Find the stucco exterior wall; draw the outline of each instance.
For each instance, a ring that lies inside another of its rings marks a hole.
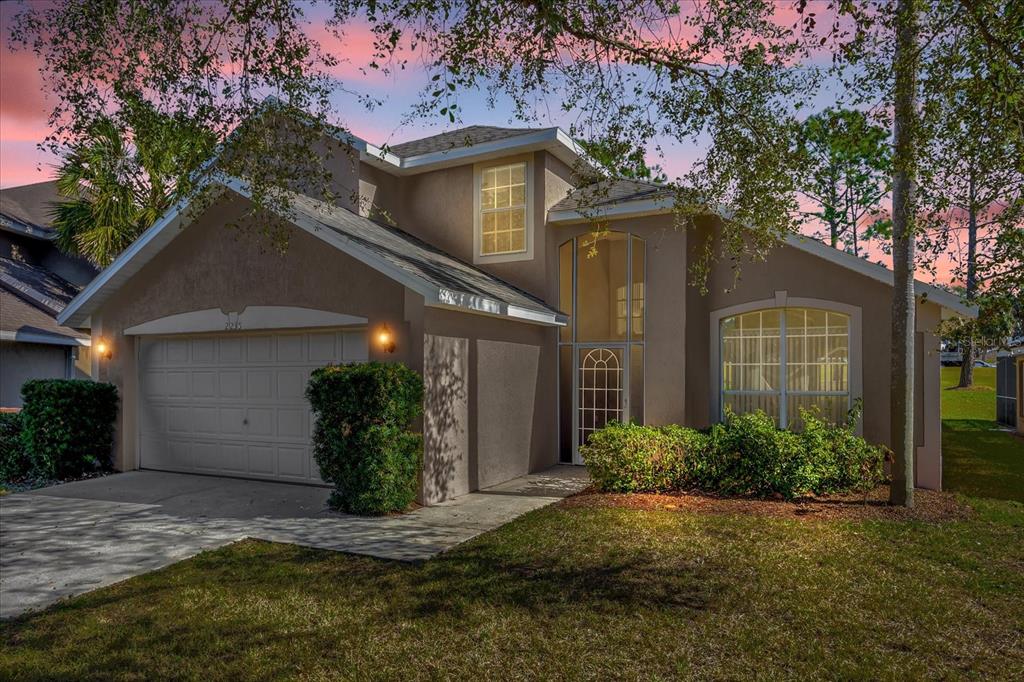
[[[712,378],[709,321],[712,311],[755,301],[773,299],[779,291],[789,297],[812,298],[854,306],[860,309],[862,324],[862,381],[864,405],[863,434],[871,442],[891,444],[889,407],[891,330],[891,287],[875,280],[786,245],[774,251],[764,263],[746,262],[741,265],[741,280],[737,284],[729,262],[720,262],[713,268],[708,281],[708,295],[703,295],[694,287],[687,288],[686,305],[691,322],[686,329],[689,365],[686,375],[686,421],[693,426],[705,427],[717,416],[711,413]],[[917,354],[915,365],[917,453],[916,470],[917,486],[938,489],[941,485],[941,438],[938,340],[933,332],[940,319],[940,308],[936,304],[919,302],[917,308]],[[694,258],[713,231],[709,225],[695,231],[690,241],[690,258]]]
[[[370,359],[404,362],[419,372],[422,368],[422,334],[416,332],[423,298],[408,294],[405,288],[300,229],[290,227],[288,248],[283,254],[272,249],[248,218],[242,221],[242,230],[228,225],[241,216],[247,206],[239,199],[222,199],[211,207],[130,280],[92,316],[93,344],[102,337],[112,348],[112,359],[93,357],[93,376],[118,386],[122,401],[115,452],[115,467],[123,470],[137,467],[136,435],[137,397],[136,337],[124,335],[124,329],[173,314],[216,308],[229,312],[239,312],[248,306],[263,305],[294,306],[367,317],[371,331],[386,323],[395,335],[397,350],[392,354],[384,353],[375,343],[370,346]]]
[[[468,164],[397,178],[364,163],[360,171],[360,191],[364,201],[372,198],[374,204],[405,231],[468,263],[474,263],[474,199],[475,185],[473,164]],[[546,223],[546,210],[566,195],[572,187],[573,171],[552,155],[542,151],[486,161],[486,165],[497,165],[525,159],[531,163],[531,180],[534,196],[532,241],[534,257],[527,261],[480,263],[479,267],[536,296],[545,298],[557,275],[557,261],[549,261],[551,234]]]
[[[424,310],[424,374],[426,389],[424,429],[425,440],[424,501],[428,503],[490,486],[530,472],[546,468],[556,463],[556,398],[555,329],[429,307]]]
[[[29,379],[67,378],[68,362],[68,353],[72,351],[71,347],[3,341],[0,345],[0,407],[22,407],[22,400],[20,391],[23,383]]]

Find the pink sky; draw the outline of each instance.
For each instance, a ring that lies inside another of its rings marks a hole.
[[[372,37],[367,26],[354,24],[347,28],[344,40],[338,39],[319,22],[311,24],[311,32],[327,51],[347,56],[330,74],[348,89],[372,93],[386,99],[386,105],[370,111],[340,93],[333,102],[342,119],[337,121],[355,134],[374,143],[394,143],[454,128],[447,121],[418,119],[410,124],[403,121],[425,81],[424,70],[414,68],[392,75],[360,69],[372,53]],[[28,52],[11,52],[7,47],[9,21],[15,7],[6,2],[0,9],[0,26],[4,42],[0,56],[0,188],[43,181],[53,177],[56,158],[36,147],[49,132],[47,120],[52,104],[47,95],[36,57]],[[482,93],[460,95],[459,103],[463,110],[463,121],[458,124],[520,125],[500,103],[496,109],[488,107]],[[651,158],[651,162],[661,164],[671,177],[686,172],[700,152],[697,148],[677,146],[666,150],[665,158]],[[941,267],[940,280],[949,281],[949,265]],[[871,255],[871,260],[889,260],[876,248]],[[542,121],[540,125],[559,125],[559,120]]]

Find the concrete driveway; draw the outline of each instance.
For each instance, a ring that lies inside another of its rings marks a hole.
[[[580,490],[588,483],[584,469],[573,467],[558,467],[407,514],[378,518],[348,516],[327,510],[328,490],[324,488],[160,472],[136,471],[0,497],[0,618],[8,618],[52,604],[58,600],[135,576],[247,537],[406,561],[425,560],[473,537]]]

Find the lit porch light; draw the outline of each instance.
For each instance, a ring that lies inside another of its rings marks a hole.
[[[396,348],[396,345],[393,334],[387,324],[384,324],[379,330],[377,334],[377,341],[380,347],[384,352],[391,353],[395,352]]]

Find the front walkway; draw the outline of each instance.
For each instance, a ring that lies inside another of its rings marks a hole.
[[[326,509],[327,488],[148,471],[136,471],[0,497],[0,619],[47,606],[60,599],[139,575],[246,537],[408,561],[427,559],[528,512],[552,503],[581,489],[589,481],[583,468],[561,466],[403,515],[369,518],[337,514]]]

